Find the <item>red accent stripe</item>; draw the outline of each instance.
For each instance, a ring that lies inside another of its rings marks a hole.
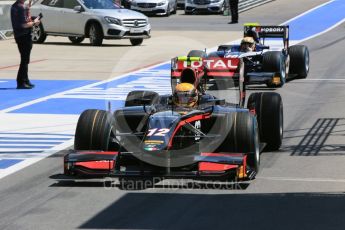
[[[233,77],[235,74],[235,72],[207,72],[207,75],[211,77]]]
[[[210,118],[211,115],[209,114],[203,114],[201,115],[197,115],[189,118],[185,120],[179,122],[174,131],[169,141],[168,145],[168,149],[170,149],[172,145],[172,141],[176,133],[181,127],[187,123],[193,122],[194,121],[206,119]]]
[[[181,72],[177,71],[172,71],[171,74],[172,77],[181,77]]]
[[[11,68],[20,66],[19,65],[19,64],[15,65],[12,65],[8,66],[0,67],[0,70]],[[39,60],[31,61],[30,64],[36,63],[48,60],[49,59],[41,59]]]
[[[113,168],[114,166],[114,161],[91,161],[89,162],[77,162],[76,161],[75,166],[80,166],[91,169],[96,170],[96,169],[103,170],[109,170]]]
[[[207,162],[200,162],[199,165],[199,171],[226,171],[231,169],[235,169],[239,167],[238,165],[223,164]]]

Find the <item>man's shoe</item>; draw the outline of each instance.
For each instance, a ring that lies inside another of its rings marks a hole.
[[[33,88],[36,86],[29,81],[25,83]]]
[[[239,22],[237,21],[232,21],[227,24],[237,24]]]
[[[17,85],[17,89],[31,89],[34,87],[26,83],[23,84]]]

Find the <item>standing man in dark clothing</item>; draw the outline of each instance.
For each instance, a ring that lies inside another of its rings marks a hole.
[[[228,23],[230,24],[234,24],[238,23],[238,8],[239,0],[228,0],[230,1],[230,5],[231,17],[232,18],[231,22]]]
[[[21,59],[20,65],[17,76],[17,89],[31,89],[35,86],[29,81],[28,74],[28,65],[30,61],[30,55],[32,47],[32,42],[31,35],[32,27],[35,25],[39,25],[40,21],[36,19],[32,22],[29,10],[31,4],[31,0],[29,2],[29,8],[24,5],[25,0],[18,0],[11,6],[11,18],[14,35],[15,40],[17,44]]]

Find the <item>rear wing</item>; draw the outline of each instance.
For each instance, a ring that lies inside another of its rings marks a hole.
[[[256,42],[260,42],[261,40],[264,45],[264,43],[266,38],[280,38],[283,40],[284,48],[287,50],[289,46],[289,27],[288,25],[284,26],[266,26],[260,25],[256,23],[246,23],[248,24],[244,24],[244,36],[248,36],[253,37]]]
[[[193,69],[195,71],[201,72],[205,75],[211,77],[233,77],[238,68],[239,62],[239,58],[209,57],[205,58],[197,57],[193,57],[181,56],[172,59],[171,62],[172,77],[180,77],[183,70],[187,68]]]

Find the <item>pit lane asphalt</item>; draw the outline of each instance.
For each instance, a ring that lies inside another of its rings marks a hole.
[[[156,188],[139,191],[126,191],[115,188],[105,189],[101,183],[60,184],[48,177],[62,171],[62,153],[56,154],[16,173],[0,180],[0,229],[114,229],[211,229],[254,229],[340,229],[344,226],[345,156],[345,99],[345,69],[342,58],[342,49],[345,45],[344,23],[328,33],[304,43],[309,46],[311,57],[311,70],[307,80],[293,80],[277,91],[283,96],[285,117],[285,136],[281,152],[262,153],[261,171],[255,180],[245,189],[184,189],[178,186],[171,188]],[[288,4],[291,10],[283,19],[275,15],[271,20],[266,16],[267,22],[278,24],[312,6],[318,5],[315,1],[307,1],[301,6],[295,1],[277,1],[245,13],[252,18],[264,9],[273,11],[278,4]],[[257,89],[265,91],[265,88],[258,87]]]

